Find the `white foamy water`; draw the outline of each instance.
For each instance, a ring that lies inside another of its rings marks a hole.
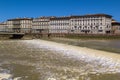
[[[72,46],[70,45],[58,43],[48,41],[40,40],[35,40],[27,41],[27,40],[23,42],[33,45],[32,46],[32,47],[37,48],[42,48],[56,52],[56,54],[61,54],[69,58],[77,60],[87,62],[88,64],[83,68],[85,69],[89,69],[87,73],[96,73],[94,74],[99,73],[120,73],[120,56],[119,54],[107,52],[103,51],[95,50],[83,47]],[[75,70],[78,71],[80,70]]]
[[[4,73],[0,73],[0,80],[10,80],[11,76],[10,74]]]
[[[21,79],[21,77],[17,77],[13,79],[12,79],[12,75],[7,73],[0,73],[0,80],[19,80]]]

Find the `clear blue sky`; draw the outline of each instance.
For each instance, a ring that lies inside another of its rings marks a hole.
[[[89,14],[96,13],[104,13],[112,15],[114,19],[118,20],[119,22],[120,20],[120,0],[0,0],[0,22],[3,21],[5,21],[7,19],[19,17],[31,17],[48,16],[60,16],[77,15]]]

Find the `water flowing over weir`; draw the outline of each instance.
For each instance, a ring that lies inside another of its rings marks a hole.
[[[46,41],[40,40],[34,40],[30,42],[25,41],[29,44],[33,45],[35,49],[36,48],[42,48],[52,51],[56,52],[56,54],[61,54],[65,57],[73,60],[83,61],[84,63],[88,63],[83,66],[84,67],[74,68],[75,67],[71,68],[67,67],[66,69],[64,66],[64,70],[68,70],[67,69],[72,71],[73,69],[73,73],[75,70],[75,72],[79,72],[81,74],[79,75],[94,74],[105,74],[116,73],[120,73],[120,55],[113,53],[112,53],[101,51],[89,49],[84,47],[84,48],[73,46],[68,45],[64,44],[61,44],[53,42]],[[59,68],[58,65],[57,67]]]
[[[0,70],[1,68],[3,74],[1,74],[0,73],[0,77],[4,74],[9,75],[7,76],[11,78],[9,79],[6,80],[119,80],[120,78],[120,55],[115,53],[106,52],[97,50],[90,49],[83,47],[72,46],[70,45],[57,43],[48,41],[40,40],[11,40],[9,41],[0,41],[0,64]]]
[[[65,56],[69,58],[78,60],[83,61],[88,63],[89,64],[85,67],[91,67],[91,71],[101,73],[110,73],[108,72],[113,73],[111,72],[115,73],[120,72],[120,55],[113,53],[112,53],[101,51],[89,49],[84,47],[84,48],[73,46],[68,45],[64,44],[54,43],[56,42],[51,42],[40,40],[34,40],[29,43],[28,41],[28,44],[32,44],[34,47],[39,48],[37,47],[47,49],[53,51],[54,51]]]

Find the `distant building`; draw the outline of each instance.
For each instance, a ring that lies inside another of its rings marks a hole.
[[[111,32],[112,26],[111,24],[112,16],[105,14],[92,14],[90,15],[73,16],[63,17],[55,17],[50,19],[50,28],[49,26],[50,30],[50,33],[70,33],[85,34],[110,34]]]
[[[77,16],[71,16],[70,22],[70,26],[71,30],[70,32],[74,33],[87,34],[107,34],[111,32],[111,26],[112,28],[111,24],[112,16],[105,14],[93,14],[89,15]]]
[[[20,33],[21,32],[26,33],[30,33],[31,32],[32,24],[32,19],[30,18],[18,18],[14,19],[11,19],[7,20],[7,24],[9,31],[14,32]]]
[[[112,30],[113,34],[120,34],[120,22],[118,22],[114,20],[112,20]]]
[[[32,29],[32,33],[48,33],[50,25],[49,27],[49,25],[50,17],[41,17],[37,18],[34,18],[33,20]]]
[[[70,25],[70,17],[52,17],[50,18],[50,22],[49,31],[50,29],[49,33],[68,33]]]
[[[5,22],[1,23],[0,24],[0,32],[6,32],[7,30],[7,26]]]
[[[30,18],[24,18],[8,19],[6,22],[7,30],[11,32],[16,32],[20,33],[18,32],[27,33],[48,34],[49,34],[55,33],[60,34],[58,33],[63,34],[61,33],[66,34],[68,33],[73,34],[112,34],[112,33],[116,34],[120,34],[120,27],[119,29],[120,24],[117,22],[113,22],[112,20],[112,16],[107,14],[90,14],[86,15],[75,15],[60,17],[53,17],[55,16],[49,17],[44,17],[32,18],[34,19]],[[3,26],[3,24],[0,25],[0,26]],[[1,28],[1,30],[3,30],[2,27]]]

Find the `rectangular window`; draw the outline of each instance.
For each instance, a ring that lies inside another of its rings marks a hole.
[[[103,30],[98,30],[98,32],[103,32]]]

